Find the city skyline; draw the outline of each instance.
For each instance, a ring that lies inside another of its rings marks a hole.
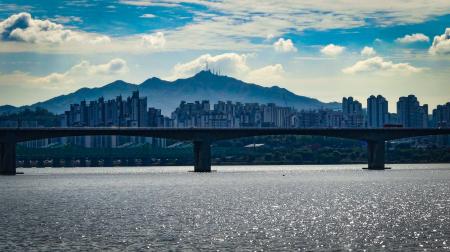
[[[449,36],[450,4],[446,1],[427,2],[416,0],[404,4],[400,2],[361,3],[348,0],[345,5],[354,7],[352,11],[327,1],[266,2],[255,4],[251,1],[244,4],[237,1],[218,2],[200,1],[139,1],[70,1],[48,2],[4,1],[0,6],[0,104],[23,105],[45,100],[61,94],[66,94],[83,87],[94,87],[119,79],[136,83],[155,76],[170,80],[188,77],[208,66],[224,74],[265,86],[278,85],[300,95],[316,98],[325,102],[337,101],[350,93],[360,101],[373,94],[382,94],[389,100],[408,94],[416,94],[431,108],[450,100],[448,83],[449,75]]]
[[[342,97],[340,111],[345,112],[346,108],[345,108],[347,100],[351,100],[351,102],[355,102],[359,108],[352,108],[352,110],[356,110],[363,111],[368,114],[369,114],[371,110],[371,105],[373,109],[376,109],[371,113],[376,114],[384,114],[389,113],[394,114],[398,113],[399,108],[398,103],[405,99],[411,97],[420,104],[419,97],[417,97],[413,94],[404,95],[399,97],[393,106],[395,106],[396,110],[392,112],[387,110],[389,102],[382,94],[373,94],[363,100],[366,101],[365,105],[351,95],[346,97]],[[435,108],[431,107],[428,109],[429,105],[424,103],[422,107],[426,106],[427,115],[432,115],[433,110],[450,103],[450,101],[441,104],[437,104]],[[229,100],[219,100],[218,103],[226,102],[245,104],[260,104],[264,105],[264,103],[254,102],[237,101]],[[206,102],[210,103],[210,99],[205,99],[201,100],[181,100],[179,104],[187,103],[191,103]],[[284,107],[287,107],[301,111],[305,111],[324,110],[325,108],[298,109],[293,106],[287,105],[289,104],[284,104]],[[139,96],[139,88],[136,88],[136,90],[132,92],[132,97],[137,95],[140,99],[145,99],[145,104],[147,104],[147,96]],[[380,127],[385,120],[385,119],[377,117],[372,124]],[[78,102],[70,105],[78,105],[82,103],[90,102],[94,102],[97,100],[92,100],[88,101],[84,99]],[[154,109],[160,109],[159,113],[165,116],[170,116],[172,112],[170,114],[166,114],[162,113],[160,108],[155,108],[149,105],[146,105],[147,108]],[[274,104],[277,106],[283,106],[275,102],[269,102],[268,104]],[[120,98],[121,100],[124,94],[120,94],[116,99]],[[100,100],[104,100],[103,95],[97,99]],[[113,101],[113,99],[106,101],[108,102]],[[348,107],[347,110],[351,110]],[[126,98],[129,99],[130,97]]]
[[[169,116],[162,114],[160,109],[147,106],[147,97],[140,97],[138,89],[125,99],[121,95],[107,101],[102,97],[89,101],[84,100],[70,105],[70,109],[65,111],[61,116],[61,127],[96,127],[100,126],[147,127],[165,127],[182,128],[189,127],[224,128],[257,127],[297,128],[314,127],[341,128],[382,128],[387,125],[411,128],[448,127],[450,103],[439,105],[430,114],[427,103],[422,105],[415,95],[401,96],[396,103],[397,113],[389,113],[387,109],[388,101],[381,95],[376,96],[372,95],[367,98],[367,108],[363,110],[362,103],[350,96],[342,98],[341,109],[337,110],[321,108],[311,109],[299,109],[289,106],[281,106],[275,103],[264,103],[224,101],[220,100],[213,104],[207,99],[200,101],[180,101],[179,105]]]
[[[59,118],[52,123],[46,122],[47,126],[58,127],[117,127],[190,128],[382,128],[391,127],[414,128],[448,128],[450,120],[450,101],[429,111],[427,104],[420,105],[420,101],[413,95],[400,97],[396,103],[399,113],[389,113],[387,109],[388,101],[381,95],[367,97],[367,109],[363,109],[362,103],[352,97],[343,97],[341,107],[337,110],[321,108],[313,109],[298,109],[273,103],[267,103],[220,101],[213,104],[208,100],[196,101],[181,101],[174,111],[167,115],[162,114],[161,109],[149,106],[147,96],[140,96],[138,89],[129,96],[120,95],[112,99],[107,100],[103,96],[93,100],[84,99],[70,105],[63,114],[54,114]],[[88,136],[65,139],[50,139],[27,142],[26,146],[41,147],[55,144],[68,143],[89,147],[114,148],[131,144],[139,144],[148,143],[160,147],[165,147],[166,141],[159,139],[136,137],[136,138],[112,136],[111,137]],[[38,128],[44,126],[25,116],[17,116],[17,120],[3,119],[0,123],[0,127],[13,127]]]

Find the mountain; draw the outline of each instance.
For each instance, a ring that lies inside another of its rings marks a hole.
[[[119,80],[98,88],[83,88],[69,94],[58,96],[43,102],[39,102],[28,106],[24,106],[19,108],[7,105],[0,107],[0,113],[11,112],[27,108],[34,109],[38,107],[43,108],[55,113],[62,113],[69,108],[69,104],[78,103],[82,100],[88,101],[97,99],[102,96],[106,99],[112,99],[119,95],[126,97],[131,95],[132,91],[139,90],[141,96],[147,96],[148,106],[160,108],[164,114],[169,115],[179,104],[183,100],[188,102],[192,102],[198,100],[210,100],[211,104],[215,103],[219,100],[225,101],[242,102],[274,103],[283,106],[287,106],[294,107],[298,109],[309,109],[326,108],[335,109],[339,108],[340,104],[335,102],[331,103],[324,103],[316,99],[297,95],[285,89],[276,86],[270,87],[264,87],[254,84],[246,83],[232,77],[217,75],[209,71],[201,71],[194,76],[189,78],[176,80],[172,82],[159,79],[155,77],[146,80],[142,83],[137,85],[129,83]]]
[[[4,106],[0,106],[0,115],[4,114],[5,113],[13,113],[19,110],[20,110],[20,108],[10,105],[2,105]],[[24,109],[27,106],[23,106]]]

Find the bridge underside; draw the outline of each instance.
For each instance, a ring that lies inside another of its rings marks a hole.
[[[194,141],[194,161],[195,159],[194,168],[195,172],[211,172],[211,143],[207,141]],[[385,141],[368,141],[367,144],[368,166],[367,169],[372,170],[385,170]]]
[[[204,141],[193,141],[194,167],[194,172],[211,172],[211,142],[206,140]],[[16,175],[16,143],[0,143],[0,175]],[[381,170],[385,169],[385,141],[368,141],[368,169],[373,170]]]

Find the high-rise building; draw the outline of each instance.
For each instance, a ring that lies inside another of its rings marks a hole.
[[[376,97],[372,95],[367,100],[367,126],[370,128],[380,128],[384,126],[384,124],[389,123],[388,102],[383,96],[379,95]]]
[[[154,116],[149,109],[147,110],[147,97],[139,97],[139,92],[135,91],[126,100],[122,100],[122,96],[118,96],[114,99],[105,101],[102,96],[98,100],[87,102],[83,101],[79,104],[74,104],[70,105],[70,110],[65,112],[61,117],[61,126],[74,127],[117,127],[121,126],[126,127],[149,127],[151,122],[153,127],[172,127],[172,122],[168,119],[163,117],[159,109]],[[124,144],[137,143],[155,142],[154,139],[139,137],[115,136],[83,136],[79,137],[74,137],[67,139],[69,142],[87,147],[116,147]],[[209,104],[202,103],[203,107],[209,107]],[[163,142],[158,140],[158,144]],[[154,118],[150,119],[151,115]]]
[[[433,127],[444,128],[450,128],[450,102],[447,103],[443,105],[439,105],[433,110],[432,115],[432,121]],[[450,146],[450,136],[436,136],[435,138],[435,142],[439,145],[441,145]]]
[[[138,122],[139,127],[148,127],[149,125],[149,121],[147,107],[147,97],[143,97],[145,98],[139,98],[139,111]]]
[[[365,122],[364,115],[362,108],[362,104],[358,101],[353,99],[353,97],[347,97],[349,98],[344,97],[342,101],[343,124],[343,127],[354,128],[361,128],[365,126]]]
[[[443,127],[447,128],[450,127],[450,102],[447,103],[443,105],[438,105],[436,109],[433,109],[432,116],[432,120],[434,128],[435,127]]]
[[[353,99],[355,98],[351,97],[347,97],[349,98],[344,97],[342,101],[342,110],[344,115],[355,114],[356,114],[362,113],[362,104],[358,101]]]
[[[319,114],[317,111],[311,110],[302,110],[302,111],[295,113],[291,118],[291,126],[297,128],[308,128],[317,127],[320,125]]]
[[[161,111],[162,110],[151,107],[148,110],[148,126],[151,127],[164,127],[164,117],[161,113]]]
[[[424,104],[423,106],[420,106],[420,103],[414,95],[410,95],[406,97],[400,97],[397,103],[397,109],[398,123],[402,125],[403,127],[408,128],[424,128],[428,127],[428,105]]]
[[[131,110],[130,111],[130,127],[138,127],[139,125],[140,106],[140,104],[139,91],[135,91],[132,93],[132,97],[130,99]]]
[[[81,126],[86,126],[88,123],[88,108],[85,100],[82,100],[80,104],[80,114],[81,122]]]
[[[269,104],[261,106],[262,116],[262,126],[265,127],[275,127],[276,123],[277,113],[276,105],[273,103],[269,103]]]

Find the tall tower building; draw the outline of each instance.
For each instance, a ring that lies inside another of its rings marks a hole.
[[[349,98],[344,97],[342,101],[342,110],[344,115],[357,114],[362,113],[362,104],[358,101],[353,99],[355,98],[351,97],[347,97]]]
[[[344,97],[342,101],[342,107],[344,127],[355,128],[360,128],[364,127],[364,115],[362,109],[362,104],[358,101],[353,99],[353,97],[347,97],[349,98]]]
[[[131,125],[133,127],[138,127],[139,125],[139,115],[140,111],[139,110],[140,104],[139,95],[139,91],[134,91],[130,100],[131,110],[131,117],[130,115]]]
[[[147,106],[147,97],[142,97],[144,98],[139,98],[139,127],[148,127],[149,123],[148,117]]]
[[[400,97],[397,105],[398,123],[402,125],[407,128],[424,128],[428,126],[428,104],[424,104],[422,107],[414,95],[410,95],[406,97]]]
[[[432,113],[433,125],[435,127],[450,127],[450,102],[447,103],[443,105],[439,105],[434,109]]]
[[[379,128],[383,127],[385,123],[387,123],[389,118],[388,109],[388,102],[383,96],[379,95],[376,97],[372,95],[367,100],[367,119],[368,127],[371,128]]]

